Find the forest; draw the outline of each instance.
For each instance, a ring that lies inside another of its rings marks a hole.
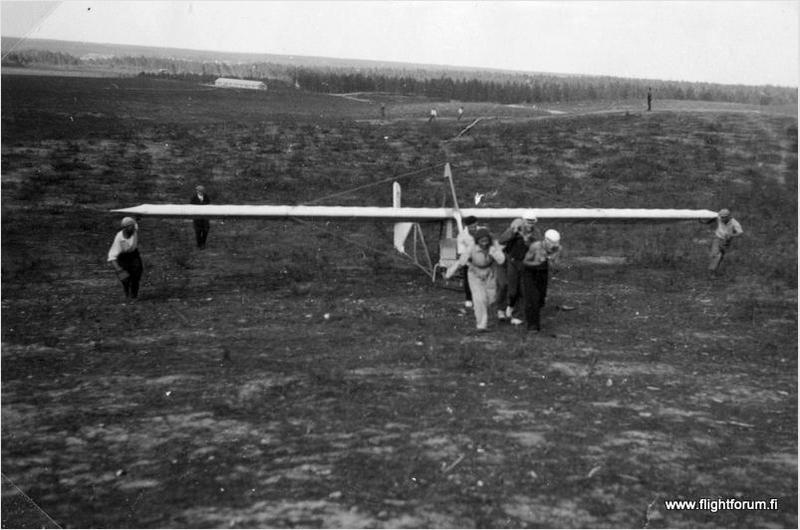
[[[624,78],[617,77],[517,72],[494,70],[473,70],[439,67],[422,67],[300,66],[291,63],[206,61],[170,57],[124,56],[93,54],[77,57],[67,53],[30,49],[10,52],[3,60],[3,67],[39,67],[109,69],[125,74],[191,79],[207,83],[220,76],[259,80],[282,81],[311,92],[330,93],[379,92],[409,96],[421,96],[439,100],[452,100],[509,104],[530,104],[575,101],[611,101],[645,97],[649,88],[660,99],[713,101],[765,105],[797,104],[797,90],[793,87],[736,85],[679,81]]]

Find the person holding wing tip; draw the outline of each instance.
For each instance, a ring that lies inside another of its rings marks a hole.
[[[467,274],[472,294],[477,328],[480,332],[488,331],[488,318],[492,305],[495,301],[497,292],[495,264],[503,264],[506,260],[501,246],[495,241],[487,228],[481,227],[475,231],[474,242],[467,251],[462,254],[457,262],[450,266],[446,272],[445,277],[450,278],[462,267],[466,266],[468,270]]]
[[[196,237],[196,244],[199,249],[204,249],[210,228],[210,220],[203,218],[193,219],[193,224]],[[190,200],[190,204],[195,205],[206,205],[212,203],[209,195],[205,193],[205,188],[201,185],[196,186],[195,191]]]
[[[712,276],[716,276],[717,272],[726,252],[730,249],[732,239],[741,236],[743,232],[741,225],[736,219],[732,218],[730,209],[724,208],[718,212],[717,218],[704,221],[707,225],[716,221],[717,225],[712,240],[708,270]]]
[[[143,273],[143,264],[138,249],[138,225],[132,217],[124,217],[121,222],[121,230],[117,233],[108,253],[108,260],[113,266],[118,277],[122,284],[126,298],[137,299],[141,277]]]
[[[562,249],[559,231],[550,229],[544,232],[544,238],[540,241],[534,241],[530,246],[523,260],[523,275],[522,279],[523,291],[523,297],[528,332],[538,333],[541,329],[540,322],[540,312],[545,303],[547,292],[550,263],[554,265],[558,262]]]

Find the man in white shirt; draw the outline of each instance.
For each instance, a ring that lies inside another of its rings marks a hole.
[[[138,225],[132,217],[124,217],[121,222],[121,230],[117,233],[108,253],[108,260],[112,265],[123,286],[126,298],[137,299],[140,281],[143,271],[143,265],[138,249]]]
[[[715,275],[716,274],[725,254],[729,249],[733,238],[738,237],[744,233],[739,222],[732,218],[731,213],[729,209],[723,209],[719,211],[717,219],[717,226],[712,239],[712,243],[710,253],[710,260],[708,269],[710,274]],[[707,223],[714,223],[714,218]]]

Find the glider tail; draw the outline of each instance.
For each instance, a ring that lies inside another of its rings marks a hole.
[[[413,227],[414,223],[408,222],[394,223],[394,245],[397,251],[405,255],[405,242]],[[399,182],[393,182],[393,208],[401,208],[401,188]]]

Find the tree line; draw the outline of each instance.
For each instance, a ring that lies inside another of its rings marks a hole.
[[[139,56],[87,56],[79,58],[63,53],[38,50],[24,50],[10,53],[3,61],[3,66],[29,66],[42,65],[103,67],[138,73],[208,82],[218,77],[232,77],[244,79],[282,81],[309,91],[328,93],[377,92],[428,97],[434,99],[508,104],[523,103],[624,100],[634,98],[643,98],[650,88],[658,99],[698,100],[767,105],[797,103],[797,89],[792,87],[737,85],[676,81],[652,80],[603,76],[540,74],[485,70],[467,70],[426,68],[370,67],[300,67],[290,64],[263,62],[236,63]]]
[[[436,99],[481,102],[496,102],[501,104],[578,101],[605,101],[644,98],[649,88],[659,99],[699,100],[768,105],[797,103],[797,90],[787,87],[738,85],[637,79],[603,76],[536,74],[490,71],[477,71],[473,72],[387,69],[356,70],[309,68],[298,69],[295,77],[299,85],[306,89],[321,92],[383,92],[406,95],[422,95]]]

